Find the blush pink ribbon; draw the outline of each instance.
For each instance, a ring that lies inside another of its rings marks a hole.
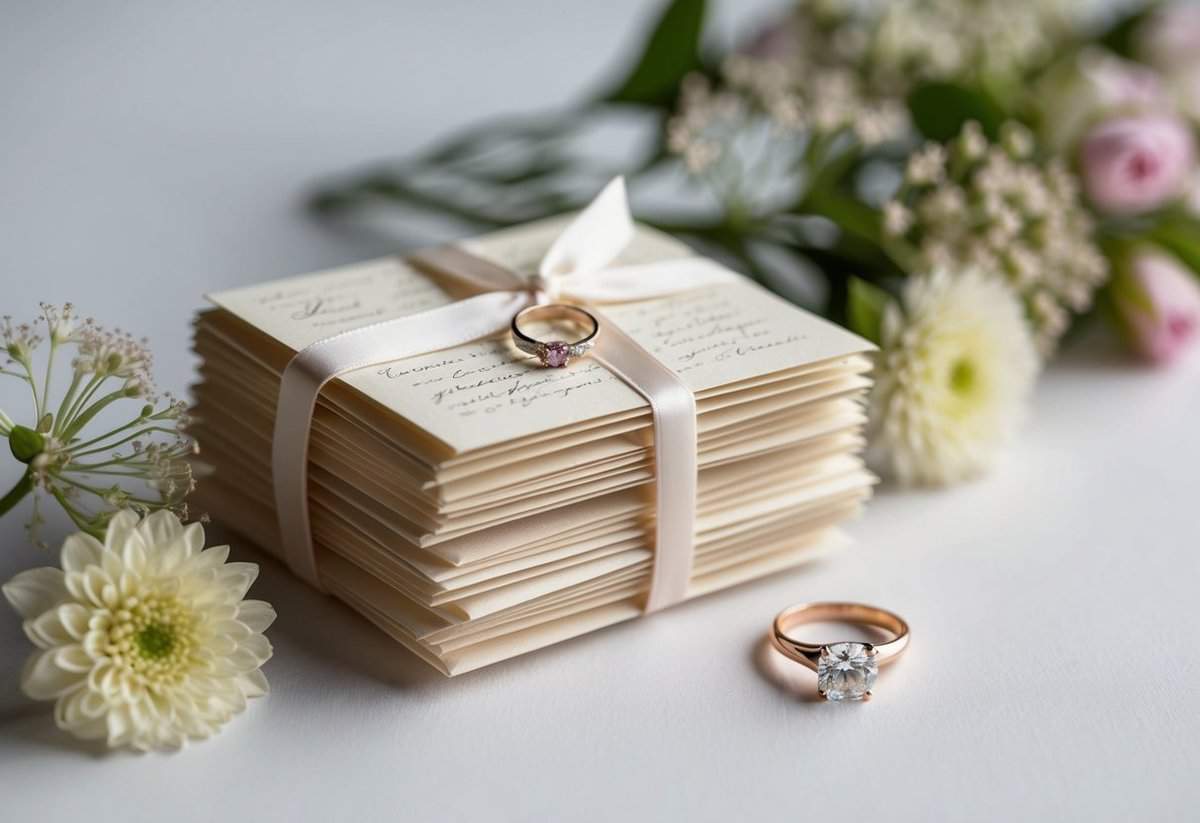
[[[694,256],[629,266],[609,266],[633,238],[635,232],[622,178],[615,178],[557,237],[530,280],[452,245],[417,253],[410,262],[463,291],[480,293],[446,306],[361,327],[319,340],[295,354],[282,374],[272,446],[273,484],[284,559],[295,574],[322,590],[311,532],[307,488],[308,449],[314,408],[321,388],[337,375],[452,347],[507,331],[515,313],[531,304],[563,301],[585,304],[602,325],[592,355],[649,402],[654,423],[656,511],[654,549],[650,586],[644,608],[649,613],[686,598],[693,563],[697,488],[697,438],[695,401],[691,390],[666,366],[596,309],[599,304],[647,300],[730,282],[739,276],[712,261]]]

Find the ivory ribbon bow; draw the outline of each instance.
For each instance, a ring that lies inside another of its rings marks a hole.
[[[663,608],[685,599],[693,561],[697,479],[696,409],[693,395],[677,375],[595,309],[596,304],[646,300],[737,280],[738,276],[708,259],[694,256],[632,266],[609,266],[635,235],[622,177],[611,181],[553,243],[531,280],[451,245],[417,253],[411,262],[476,294],[446,306],[365,326],[319,340],[294,355],[282,374],[273,439],[273,484],[284,558],[295,574],[321,589],[310,526],[307,492],[307,456],[312,418],[319,391],[329,380],[347,372],[461,345],[508,329],[514,314],[529,305],[563,300],[584,304],[597,316],[601,326],[592,355],[650,402],[653,416],[656,471],[655,552],[646,612]]]

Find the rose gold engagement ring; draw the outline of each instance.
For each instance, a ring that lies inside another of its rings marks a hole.
[[[594,346],[599,327],[597,319],[589,312],[576,306],[561,304],[545,304],[527,307],[513,316],[511,328],[513,342],[519,350],[537,356],[544,367],[564,368],[572,359],[586,355]],[[541,340],[523,331],[521,324],[543,322],[564,324],[577,330],[577,338],[572,341],[556,340]]]
[[[783,611],[775,618],[772,639],[775,647],[787,657],[817,672],[819,695],[830,701],[853,701],[870,699],[880,664],[890,663],[901,655],[909,643],[909,630],[905,621],[894,613],[872,606],[850,603],[825,602],[795,605]],[[823,644],[798,641],[788,634],[799,625],[819,622],[839,622],[881,629],[891,635],[891,639],[875,644],[857,641],[845,641]]]

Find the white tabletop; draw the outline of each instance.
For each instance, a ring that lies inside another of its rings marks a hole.
[[[1102,341],[1069,351],[1040,384],[1031,425],[992,478],[944,493],[882,492],[853,529],[855,547],[815,567],[756,583],[457,679],[445,681],[346,608],[305,589],[276,563],[238,542],[234,554],[264,564],[253,594],[276,604],[275,655],[265,669],[274,690],[218,737],[173,756],[102,755],[55,730],[47,706],[26,701],[17,690],[27,645],[14,614],[0,615],[0,820],[233,820],[801,820],[820,813],[851,820],[1195,820],[1200,799],[1196,590],[1200,577],[1200,534],[1196,474],[1200,459],[1200,352],[1170,372],[1143,371]],[[634,0],[591,2],[294,2],[30,4],[8,12],[0,39],[0,313],[32,314],[38,300],[74,300],[85,312],[151,336],[163,384],[182,391],[191,378],[188,321],[203,292],[371,256],[387,247],[317,226],[298,211],[299,194],[315,176],[406,150],[475,114],[566,102],[631,43],[645,5]],[[776,610],[804,598],[875,602],[908,616],[915,636],[908,656],[881,675],[874,702],[828,706],[806,698],[813,682],[770,664],[761,643]],[[50,558],[24,543],[20,516],[0,520],[0,578]],[[0,458],[0,486],[16,478],[13,462]],[[738,7],[778,3],[722,4],[725,32]]]

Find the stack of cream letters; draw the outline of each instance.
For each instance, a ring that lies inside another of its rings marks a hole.
[[[549,370],[498,337],[351,373],[322,390],[312,429],[309,486],[312,526],[322,584],[444,674],[457,674],[638,616],[648,586],[653,546],[653,434],[647,402],[591,357]],[[694,564],[689,594],[694,597],[802,563],[839,542],[837,525],[857,513],[874,480],[860,462],[869,344],[744,280],[731,284],[655,300],[606,306],[604,314],[678,373],[695,394],[698,410],[699,491]],[[453,299],[429,276],[397,257],[211,295],[217,307],[198,315],[194,346],[202,359],[193,430],[211,472],[198,488],[199,506],[272,551],[280,551],[271,486],[271,438],[280,374],[294,352],[319,339],[350,328],[439,306]],[[564,224],[554,219],[467,241],[463,248],[512,270],[529,271]],[[647,262],[691,253],[667,236],[641,227],[618,263]]]

